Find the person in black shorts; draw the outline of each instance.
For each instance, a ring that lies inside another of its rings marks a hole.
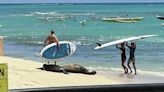
[[[136,48],[136,43],[132,42],[130,47],[128,44],[128,43],[127,41],[126,45],[130,50],[130,56],[128,60],[128,65],[127,63],[129,70],[130,68],[130,73],[132,73],[132,68],[131,70],[130,63],[132,62],[135,72],[135,76],[137,73],[136,72],[135,59],[135,55],[134,55]]]
[[[122,60],[121,64],[126,74],[127,72],[128,74],[128,68],[124,65],[126,60],[126,56],[125,47],[125,42],[123,42],[122,44],[121,42],[121,47],[118,47],[118,44],[116,44],[116,48],[120,49],[121,51],[121,62]]]

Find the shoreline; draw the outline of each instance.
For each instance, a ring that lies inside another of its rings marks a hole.
[[[3,63],[7,63],[8,65],[8,73],[9,89],[31,88],[46,87],[55,87],[74,86],[78,86],[97,85],[108,85],[127,84],[132,84],[151,83],[163,83],[164,81],[164,77],[160,76],[157,76],[149,74],[142,74],[138,73],[138,75],[128,74],[123,74],[121,70],[121,72],[109,71],[97,71],[97,74],[95,75],[89,75],[77,73],[73,73],[65,74],[57,72],[44,71],[37,68],[41,68],[43,64],[43,63],[30,60],[27,60],[19,58],[15,58],[4,56],[0,56],[0,61]]]
[[[102,76],[106,76],[106,78],[119,81],[122,83],[120,84],[138,84],[153,83],[164,83],[164,76],[155,75],[149,74],[143,74],[139,72],[138,71],[137,75],[133,74],[124,74],[123,71],[119,72],[113,71],[107,72],[109,71],[99,71],[98,74]]]

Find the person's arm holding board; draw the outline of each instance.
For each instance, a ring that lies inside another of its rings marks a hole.
[[[130,47],[130,45],[129,47],[128,42],[126,42],[126,45],[129,49]]]
[[[126,42],[126,46],[129,48],[130,48],[132,47],[128,45],[128,42]],[[131,42],[134,43],[134,47],[136,48],[136,42]]]
[[[120,46],[119,48],[117,43],[116,45],[116,48],[120,49]]]

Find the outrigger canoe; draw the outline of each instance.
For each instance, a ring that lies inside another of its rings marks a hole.
[[[114,22],[137,22],[143,19],[143,17],[134,17],[130,18],[118,17],[103,17],[102,19],[103,21]]]

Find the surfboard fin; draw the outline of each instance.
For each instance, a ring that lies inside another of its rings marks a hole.
[[[99,43],[95,43],[99,46],[101,46],[101,44]]]

